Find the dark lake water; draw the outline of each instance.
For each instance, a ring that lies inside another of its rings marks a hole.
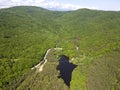
[[[65,84],[66,84],[69,88],[72,74],[72,71],[78,66],[69,62],[69,57],[65,56],[66,55],[61,55],[61,57],[59,61],[59,65],[57,66],[57,70],[61,71],[60,72],[60,76],[59,74],[58,78],[62,78],[63,79]]]

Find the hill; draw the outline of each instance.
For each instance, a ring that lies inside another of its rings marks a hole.
[[[51,65],[51,63],[48,63],[42,75],[37,74],[29,69],[41,61],[47,49],[57,47],[63,48],[62,52],[55,52],[56,58],[55,60],[58,60],[59,55],[65,55],[69,57],[71,62],[79,66],[73,71],[72,76],[70,87],[71,90],[77,90],[75,89],[84,90],[86,89],[91,90],[96,90],[96,88],[108,90],[113,89],[113,90],[120,89],[120,68],[119,64],[120,44],[120,20],[119,15],[120,17],[120,12],[108,11],[100,11],[96,10],[82,9],[74,11],[50,11],[42,8],[29,6],[17,6],[19,7],[14,7],[6,9],[0,9],[0,65],[1,63],[0,70],[0,89],[18,89],[28,87],[23,83],[32,83],[32,77],[38,77],[34,79],[43,80],[41,88],[46,88],[46,89],[50,87],[51,83],[47,86],[43,86],[48,82],[49,82],[49,78],[45,77],[44,74],[51,67],[50,71],[53,70],[55,74],[53,76],[49,73],[47,73],[49,77],[56,79],[56,85],[54,86],[64,87],[62,88],[66,89],[67,85],[64,85],[63,81],[53,77],[58,73],[53,69],[55,68],[57,63],[55,63],[55,66],[51,66]],[[36,83],[35,87],[31,87],[31,89],[35,89],[40,83]],[[31,77],[30,81],[26,79]],[[106,78],[107,75],[109,75],[107,79]],[[55,56],[53,55],[48,58]],[[115,74],[112,73],[115,72]]]

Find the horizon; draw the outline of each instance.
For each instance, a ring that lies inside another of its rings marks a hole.
[[[105,1],[97,0],[83,0],[85,1],[81,0],[73,0],[75,1],[71,0],[0,0],[0,9],[3,8],[8,8],[18,6],[32,6],[41,7],[49,10],[60,11],[65,11],[76,10],[84,8],[96,10],[112,11],[120,11],[120,4],[119,6],[120,1],[118,0],[103,0]]]
[[[0,8],[0,10],[5,9],[13,8],[20,7],[34,7],[43,9],[51,11],[59,11],[57,12],[64,11],[75,11],[85,9],[90,10],[103,11],[108,11],[119,12],[120,10],[103,10],[95,9],[85,8],[81,8],[73,10],[66,10],[54,9],[50,9],[42,7],[36,6],[29,6],[25,5],[27,6],[23,5],[19,5],[21,6],[15,6],[3,8]]]

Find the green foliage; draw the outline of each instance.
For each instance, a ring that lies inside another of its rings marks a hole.
[[[120,70],[120,64],[119,60],[120,56],[118,52],[114,52],[112,53],[101,58],[100,58],[93,63],[90,68],[89,71],[87,83],[87,89],[94,90],[95,90],[99,88],[99,90],[104,90],[102,89],[107,90],[119,90],[120,88],[120,79],[119,81],[120,77],[120,73],[119,68]]]
[[[82,90],[86,89],[86,84],[88,84],[87,79],[89,78],[89,74],[93,71],[88,72],[91,65],[93,65],[94,61],[101,61],[96,58],[103,57],[108,57],[106,55],[112,52],[116,52],[120,53],[120,20],[119,15],[120,17],[120,12],[106,11],[100,11],[94,10],[84,9],[73,11],[67,11],[63,12],[55,11],[51,11],[41,8],[36,7],[18,6],[20,7],[16,7],[5,9],[1,9],[0,12],[0,89],[5,88],[6,85],[10,86],[12,82],[17,82],[25,79],[26,83],[28,78],[32,78],[28,81],[29,82],[27,86],[26,85],[24,86],[28,88],[30,82],[32,86],[32,81],[31,81],[33,77],[36,77],[36,73],[32,74],[33,75],[28,75],[23,79],[24,74],[29,71],[31,67],[32,67],[41,61],[47,49],[55,47],[59,47],[63,48],[63,51],[59,53],[56,53],[56,57],[59,54],[64,54],[70,57],[71,61],[72,62],[78,65],[77,69],[73,72],[73,75],[70,88],[73,90],[75,90],[79,88]],[[44,76],[38,75],[37,78],[44,77],[45,81],[42,81],[45,83],[48,85],[46,89],[50,87],[52,85],[48,82],[50,81],[45,82],[46,80],[53,80],[48,78],[52,75],[50,74],[55,66],[52,67],[51,64],[49,63],[48,62],[46,68],[51,67],[51,68],[50,72],[46,72],[47,69],[43,72],[50,75],[43,77],[46,75],[44,74],[42,75]],[[111,86],[111,88],[118,88],[119,84],[118,83]],[[51,61],[54,60],[54,57],[48,57]],[[109,65],[111,66],[113,64],[108,60]],[[114,56],[112,62],[117,59]],[[83,68],[83,72],[79,71],[82,67]],[[16,85],[15,87],[19,87],[19,84]],[[114,66],[118,65],[114,62]],[[44,88],[45,86],[41,87],[41,86],[38,88]],[[120,82],[119,81],[119,79],[117,79],[118,81],[114,81],[116,82]],[[120,55],[113,55],[117,57]],[[39,85],[44,85],[42,84],[44,83],[40,82],[41,84]],[[37,89],[38,85],[34,87]],[[116,70],[118,69],[114,68],[112,69]],[[59,81],[57,82],[63,82],[61,81],[57,80]],[[110,78],[111,82],[113,81]],[[19,78],[23,78],[21,79],[17,79]],[[115,62],[118,62],[118,58],[117,61]],[[119,73],[118,76],[116,77],[119,77]],[[110,83],[108,86],[111,85]],[[38,83],[38,81],[35,82]],[[99,78],[98,81],[99,83]],[[90,84],[93,85],[95,84]]]
[[[73,90],[86,90],[86,74],[85,69],[81,66],[77,66],[77,68],[73,71],[72,76],[71,84],[70,89]]]
[[[62,79],[58,79],[59,73],[56,68],[58,64],[56,56],[53,54],[55,53],[54,50],[51,50],[49,54],[48,54],[46,58],[47,58],[47,62],[44,67],[42,72],[34,72],[34,70],[32,74],[30,73],[20,86],[16,89],[19,90],[24,90],[28,89],[32,90],[36,89],[34,90],[62,90],[60,89],[65,90],[69,90],[69,89],[64,83]]]

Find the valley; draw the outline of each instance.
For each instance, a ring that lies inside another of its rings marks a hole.
[[[0,9],[0,90],[98,90],[96,89],[103,90],[120,90],[120,11],[104,11],[98,10],[82,9],[71,11],[51,11],[43,8],[31,6],[18,6],[16,7],[8,8],[4,9]],[[69,66],[73,67],[70,72],[68,77],[70,77],[68,82],[66,82],[63,73],[70,71],[64,66]],[[62,58],[67,62],[61,65]],[[60,64],[60,68],[58,70],[57,68]],[[61,71],[62,66],[65,68]]]

